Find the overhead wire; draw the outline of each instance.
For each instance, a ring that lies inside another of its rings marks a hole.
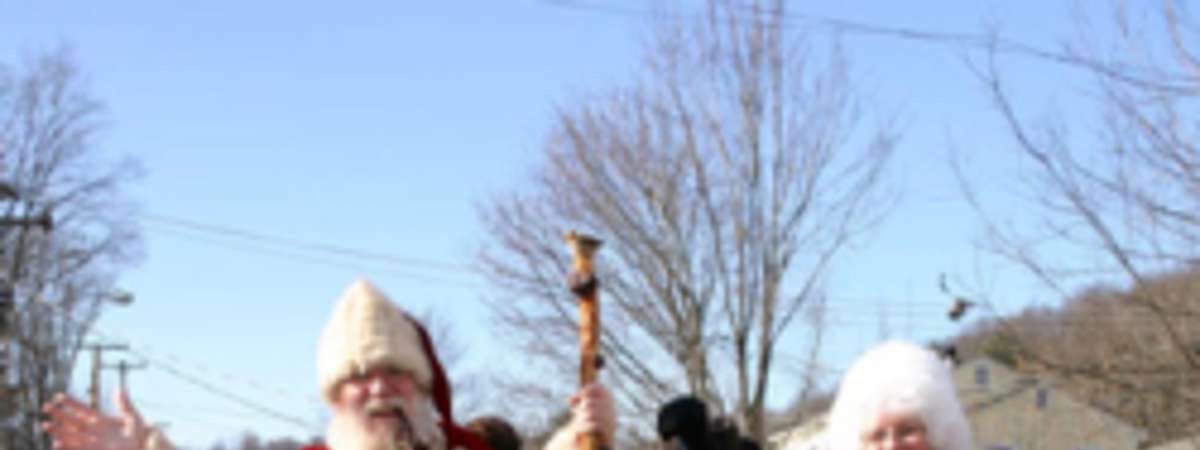
[[[1099,61],[1067,53],[1049,50],[1027,43],[997,36],[974,33],[933,31],[904,27],[890,26],[819,15],[765,11],[761,7],[743,5],[737,8],[751,15],[726,14],[720,18],[724,21],[754,23],[760,21],[768,14],[779,14],[781,19],[791,25],[819,26],[837,31],[946,45],[953,45],[1028,57],[1064,66],[1080,68],[1132,85],[1179,94],[1192,95],[1200,89],[1186,82],[1160,81],[1140,77]],[[634,17],[663,17],[677,19],[708,19],[699,13],[670,14],[657,12],[641,8],[634,8],[577,0],[543,0],[548,4],[563,8]]]
[[[274,244],[290,248],[384,263],[392,265],[415,267],[423,269],[455,273],[474,273],[478,271],[471,265],[371,251],[330,244],[283,237],[236,227],[217,225],[152,213],[143,213],[142,216],[146,221],[213,234],[253,241]]]
[[[363,265],[293,253],[297,251],[306,251],[345,258],[354,258],[392,265],[430,267],[438,271],[458,273],[475,273],[468,265],[421,259],[286,238],[229,226],[209,224],[166,216],[152,214],[146,216],[158,231],[187,239],[199,240],[249,251],[259,252],[275,256],[349,268],[362,269]],[[950,322],[944,315],[948,302],[915,302],[865,303],[861,300],[849,303],[844,300],[819,307],[829,322],[839,325],[881,325],[880,314],[901,322],[898,326],[916,327],[928,331],[957,332],[970,324],[966,322]],[[1095,326],[1088,319],[1060,320],[1034,326],[1061,327],[1080,327]],[[397,272],[397,276],[422,279],[430,282],[465,286],[461,282],[405,272]],[[234,242],[214,238],[213,236],[238,240]],[[271,245],[285,248],[293,252],[280,251]]]
[[[150,229],[154,232],[169,236],[173,238],[208,243],[240,251],[264,255],[294,261],[360,271],[369,271],[373,274],[382,274],[436,284],[475,289],[481,289],[482,285],[470,281],[453,279],[421,273],[411,270],[401,270],[394,267],[381,267],[377,264],[367,264],[298,253],[294,250],[316,249],[316,247],[293,246],[286,252],[251,238],[242,237],[238,241],[227,240],[232,235],[211,229],[195,228],[183,230],[150,223]],[[411,265],[405,264],[402,266],[411,267]],[[287,244],[281,244],[277,246],[287,246]],[[338,253],[345,257],[346,253]],[[467,272],[459,272],[460,275]],[[218,238],[222,236],[227,239]]]
[[[298,241],[224,225],[216,225],[157,215],[155,223],[187,224],[183,227],[189,231],[151,225],[155,231],[181,238],[216,244],[239,250],[265,254],[270,256],[349,269],[364,270],[438,284],[480,289],[485,287],[475,283],[431,276],[424,274],[387,268],[376,268],[361,264],[278,250],[262,243],[277,243],[292,250],[311,250],[351,257],[371,255],[373,260],[410,265],[421,259],[368,251],[348,247],[309,242],[297,245]],[[819,307],[821,313],[833,318],[841,317],[840,322],[864,323],[862,318],[883,314],[895,316],[900,320],[938,322],[944,321],[948,302],[882,302],[865,298],[838,297]],[[453,267],[463,268],[468,266],[442,262],[427,261],[446,271]],[[212,234],[244,240],[240,241],[227,241],[214,238]],[[1099,313],[1091,313],[1087,316],[1092,319],[1105,316]],[[868,318],[864,322],[876,323],[878,319]],[[1112,317],[1126,317],[1114,313]]]
[[[77,319],[68,311],[62,309],[60,305],[42,300],[34,300],[30,303],[52,308],[58,312],[60,317],[72,323],[80,329],[103,340],[121,342],[125,343],[128,347],[125,351],[143,360],[151,367],[159,369],[166,374],[218,397],[237,404],[257,413],[261,416],[299,427],[310,433],[319,433],[320,427],[313,423],[306,420],[274,409],[244,397],[184,371],[143,350],[129,340],[104,331],[95,325],[87,326]]]
[[[139,408],[146,409],[158,409],[174,411],[197,417],[214,416],[240,421],[247,419],[254,419],[260,417],[257,413],[239,410],[234,410],[208,405],[184,404],[161,402],[156,400],[138,396],[134,398],[134,402]]]
[[[229,411],[220,413],[204,414],[198,414],[184,407],[175,407],[168,404],[149,401],[141,398],[137,398],[133,400],[144,416],[152,416],[156,418],[167,417],[173,419],[184,418],[188,424],[199,424],[210,427],[235,431],[242,431],[243,426],[238,428],[238,424],[245,424],[249,420],[257,420],[261,417],[257,414],[243,414],[239,412]],[[170,424],[176,421],[161,421],[156,423]]]
[[[150,354],[160,354],[164,358],[176,364],[185,365],[196,372],[221,379],[222,381],[247,387],[256,391],[271,394],[283,399],[289,399],[293,400],[307,397],[277,386],[273,387],[246,377],[236,376],[227,372],[220,372],[202,363],[190,362],[169,351],[160,352],[147,345],[139,345],[141,351]],[[309,401],[315,401],[315,397]]]
[[[129,342],[130,348],[128,352],[141,358],[152,366],[162,370],[162,372],[213,395],[241,406],[261,416],[273,419],[280,422],[296,426],[310,433],[319,433],[319,427],[308,421],[276,410],[244,397],[238,394],[222,388],[211,382],[190,374],[170,363],[166,362],[135,344]],[[87,332],[103,339],[111,340],[128,341],[106,332],[92,325]],[[53,307],[59,310],[64,318],[80,326],[79,321],[65,311],[59,309],[59,305],[39,300],[38,304]],[[166,358],[176,361],[180,361],[178,357],[173,354],[169,354]],[[947,323],[942,327],[938,327],[944,329],[953,328],[954,324]],[[857,321],[859,325],[873,323],[869,320]],[[1065,325],[1061,323],[1048,325]],[[926,325],[921,328],[930,329]]]
[[[479,289],[485,286],[473,283],[430,276],[412,272],[373,268],[358,264],[280,251],[254,242],[230,242],[214,239],[206,234],[215,234],[275,243],[292,246],[296,241],[228,226],[207,224],[183,219],[169,218],[172,223],[187,224],[188,232],[167,228],[154,227],[157,231],[183,238],[212,243],[250,252],[257,252],[277,257],[358,270],[368,269],[375,273],[383,273],[432,283]],[[840,297],[819,307],[823,314],[842,323],[878,323],[877,319],[870,317],[885,314],[909,322],[940,323],[946,320],[944,315],[949,302],[893,302],[881,303],[864,298],[854,299]],[[348,247],[335,247],[339,256],[373,255],[376,261],[389,261],[408,265],[420,259],[364,251]],[[295,248],[302,250],[306,249],[326,252],[332,247],[324,244],[308,242]],[[1087,326],[1079,323],[1082,319],[1058,321],[1064,325]],[[437,267],[444,269],[451,267],[467,267],[443,262]],[[1092,319],[1105,316],[1093,312],[1087,318]],[[1115,314],[1112,316],[1133,320],[1137,319]],[[948,323],[948,327],[960,326],[954,323]],[[168,219],[159,215],[158,219]]]
[[[271,418],[283,423],[295,425],[310,433],[320,433],[320,427],[313,423],[298,417],[283,413],[236,394],[197,377],[190,375],[185,372],[136,350],[131,346],[129,352],[144,359],[151,365],[185,382],[212,394],[256,412],[265,417]]]
[[[152,231],[181,239],[199,241],[218,245],[233,249],[303,262],[357,270],[369,270],[373,273],[385,273],[400,277],[440,284],[479,289],[487,288],[475,282],[433,276],[408,270],[397,270],[390,266],[395,266],[422,270],[428,268],[452,274],[478,276],[479,272],[470,265],[452,263],[371,251],[349,247],[281,237],[259,231],[253,231],[239,227],[206,223],[158,214],[146,213],[147,224]],[[920,302],[884,306],[898,309],[911,307],[935,309],[944,308],[940,303]],[[352,262],[300,253],[305,251],[346,258],[357,258]],[[387,267],[364,263],[367,261],[386,263]],[[851,300],[841,296],[838,300]],[[869,308],[878,308],[873,303]]]
[[[302,250],[399,266],[408,266],[456,274],[478,272],[473,266],[361,250],[345,247],[285,238],[230,227],[218,226],[153,214],[146,214],[144,219],[158,224],[249,241],[254,241]],[[197,387],[270,417],[305,427],[311,431],[312,424],[261,406],[221,389],[210,383],[187,374],[143,352],[131,350],[136,355],[143,357],[166,372]],[[861,32],[897,36],[920,40],[954,42],[969,42],[980,37],[971,35],[938,33],[880,27],[835,19],[803,16],[802,20],[810,20]],[[275,251],[275,256],[351,268],[363,267],[320,258],[315,258]],[[406,272],[388,272],[400,276],[417,278],[432,282],[474,287],[479,286]],[[850,314],[856,311],[843,306],[825,307],[824,313]],[[260,245],[255,251],[272,254],[272,249]],[[1036,49],[1012,47],[1018,51],[1037,54]],[[549,1],[561,5],[573,5],[581,2],[561,1]],[[895,307],[903,312],[909,307],[899,305]],[[91,327],[94,334],[103,335],[98,329]],[[189,239],[205,240],[192,234]],[[175,236],[189,236],[185,233],[175,232]],[[231,242],[221,245],[238,246]],[[210,238],[208,242],[221,242]]]

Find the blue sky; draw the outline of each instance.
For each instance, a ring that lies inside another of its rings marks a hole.
[[[554,106],[619,85],[636,71],[646,19],[563,7],[545,1],[345,2],[335,6],[310,2],[195,2],[191,4],[0,1],[0,60],[16,63],[25,54],[69,43],[95,94],[108,103],[112,123],[99,140],[103,153],[140,158],[148,173],[129,190],[148,217],[185,219],[301,241],[318,242],[452,265],[467,264],[482,238],[473,207],[491,193],[523,187]],[[146,259],[124,276],[120,284],[137,295],[135,306],[107,310],[100,329],[243,397],[319,424],[322,407],[315,394],[314,342],[333,301],[355,276],[369,276],[406,307],[454,315],[470,347],[467,365],[478,369],[499,361],[479,298],[483,286],[465,270],[429,270],[288,250],[274,250],[146,220]],[[981,230],[960,198],[945,161],[950,141],[970,154],[982,182],[999,180],[1012,159],[1005,153],[1011,142],[963,62],[961,49],[884,37],[845,34],[846,47],[872,108],[896,114],[905,133],[893,171],[904,200],[884,226],[856,245],[836,267],[828,288],[837,306],[825,363],[835,370],[879,337],[880,311],[891,311],[887,327],[893,335],[925,340],[956,330],[939,313],[946,298],[936,290],[937,273],[997,272],[971,246]],[[993,24],[1007,37],[1049,47],[1072,32],[1070,2],[933,1],[920,3],[851,1],[796,5],[793,11],[926,30],[978,32]],[[302,429],[266,417],[153,369],[132,374],[133,391],[150,420],[168,422],[170,434],[181,444],[202,447],[252,428],[267,436],[306,434]],[[1077,85],[1078,73],[1041,62],[1009,57],[1003,64],[1035,113]],[[1005,285],[1013,309],[1029,298],[1027,286]],[[781,380],[775,393],[786,401],[790,385]],[[646,4],[631,0],[611,3],[640,9]]]

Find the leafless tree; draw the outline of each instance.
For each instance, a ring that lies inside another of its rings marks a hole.
[[[494,289],[489,299],[506,334],[515,337],[527,368],[524,380],[567,392],[577,367],[577,316],[564,283],[569,261],[562,235],[571,228],[593,233],[607,241],[599,256],[605,368],[627,414],[652,412],[668,397],[690,390],[736,418],[747,433],[763,443],[765,403],[785,332],[805,324],[795,319],[823,299],[822,281],[833,260],[851,239],[880,222],[895,198],[882,177],[898,137],[886,119],[868,125],[845,58],[836,42],[821,49],[785,25],[785,2],[712,0],[693,22],[672,14],[654,29],[637,83],[558,108],[545,145],[544,160],[527,189],[489,199],[480,209],[490,237],[478,261]]]
[[[122,185],[139,175],[137,165],[128,159],[113,163],[102,156],[95,140],[105,123],[104,105],[88,92],[84,78],[65,49],[39,56],[18,67],[0,66],[0,147],[3,153],[3,181],[12,187],[15,197],[0,204],[7,219],[50,217],[54,227],[6,225],[2,230],[3,277],[16,288],[13,334],[16,380],[3,380],[5,384],[15,382],[15,390],[7,400],[15,403],[15,414],[4,422],[15,448],[42,449],[50,447],[38,426],[40,406],[54,393],[67,389],[80,347],[89,328],[101,312],[106,299],[113,298],[115,279],[120,269],[135,261],[140,253],[139,234],[130,205],[123,196]]]
[[[1194,118],[1200,104],[1200,69],[1195,22],[1181,6],[1170,0],[1152,11],[1122,4],[1113,10],[1113,43],[1101,41],[1099,29],[1082,16],[1079,37],[1064,47],[1062,59],[1093,77],[1083,100],[1096,116],[1073,114],[1035,121],[1021,112],[1013,87],[1002,74],[994,52],[976,69],[1011,136],[1023,167],[1025,210],[1034,220],[1027,222],[997,219],[978,196],[979,183],[970,180],[961,166],[956,166],[968,198],[987,223],[987,249],[1013,263],[1063,301],[1069,315],[1037,325],[1031,320],[1009,322],[1003,339],[1017,362],[1071,378],[1087,389],[1090,400],[1137,422],[1157,441],[1200,432],[1200,300],[1200,287],[1193,281],[1200,262],[1200,128]]]

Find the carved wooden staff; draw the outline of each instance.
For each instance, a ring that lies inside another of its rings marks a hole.
[[[580,306],[580,337],[581,351],[580,384],[584,386],[595,381],[602,362],[599,355],[600,322],[599,318],[598,289],[599,282],[593,268],[592,258],[602,242],[597,238],[571,231],[565,236],[572,253],[572,270],[568,277],[568,284],[571,291],[578,299]],[[599,433],[590,433],[581,437],[581,450],[601,450],[604,446]]]

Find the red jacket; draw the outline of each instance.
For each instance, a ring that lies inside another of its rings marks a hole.
[[[491,450],[491,447],[483,440],[475,434],[463,428],[453,425],[447,426],[443,423],[442,427],[447,439],[447,444],[446,449],[451,450]],[[333,450],[323,444],[317,444],[304,447],[300,450]]]

